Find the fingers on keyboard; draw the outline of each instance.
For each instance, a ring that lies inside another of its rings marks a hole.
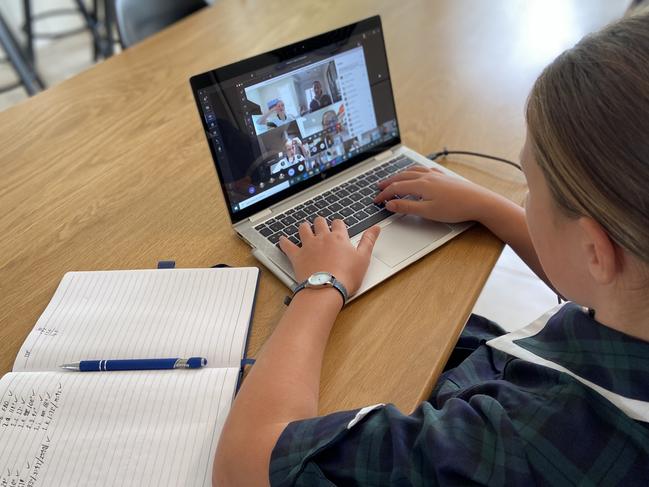
[[[349,231],[351,237],[392,214],[384,208],[384,202],[374,203],[374,199],[380,192],[376,183],[405,170],[419,170],[413,161],[403,155],[391,160],[341,184],[277,216],[266,221],[254,228],[272,243],[278,246],[279,239],[283,234],[296,245],[300,245],[299,226],[305,221],[309,223],[311,232],[313,233],[313,222],[317,216],[322,216],[331,228],[333,220],[340,220]]]

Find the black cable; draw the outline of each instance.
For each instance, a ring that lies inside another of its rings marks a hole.
[[[427,158],[434,161],[440,157],[445,157],[450,154],[463,155],[467,155],[485,158],[498,161],[512,166],[522,171],[522,169],[520,165],[512,161],[499,157],[481,153],[469,151],[465,151],[447,150],[445,147],[443,150],[438,152],[429,154]]]

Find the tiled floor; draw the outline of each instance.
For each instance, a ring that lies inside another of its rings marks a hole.
[[[498,323],[507,330],[512,330],[528,324],[549,309],[557,305],[557,297],[523,262],[513,251],[510,247],[506,246],[502,254],[490,276],[472,312],[485,316]]]
[[[93,62],[93,53],[90,33],[82,33],[63,38],[37,48],[37,69],[46,85],[51,87],[91,66]],[[0,93],[0,111],[26,99],[27,95],[23,88],[19,87],[5,93]],[[5,86],[17,80],[16,74],[8,63],[1,63],[0,68],[0,86]]]

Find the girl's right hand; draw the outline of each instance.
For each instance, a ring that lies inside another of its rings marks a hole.
[[[307,222],[302,222],[299,227],[301,248],[294,244],[284,236],[280,237],[279,243],[281,249],[287,256],[291,262],[298,283],[304,280],[314,273],[322,271],[328,272],[335,276],[344,285],[350,296],[358,290],[367,271],[370,261],[372,250],[380,232],[380,227],[374,226],[364,232],[356,248],[350,241],[346,227],[342,220],[333,220],[330,228],[325,219],[320,216],[314,220],[313,227]]]
[[[454,223],[468,221],[479,221],[485,208],[484,202],[491,197],[495,196],[492,192],[474,183],[444,173],[436,169],[431,169],[420,166],[415,166],[378,183],[378,188],[382,191],[376,196],[374,203],[386,202],[386,208],[392,212],[416,215],[432,220],[448,223]],[[417,201],[406,199],[393,199],[396,195],[403,196],[412,195],[418,197]]]

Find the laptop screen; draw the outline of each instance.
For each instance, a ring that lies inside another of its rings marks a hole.
[[[380,20],[377,16],[268,53],[193,77],[191,83],[203,124],[232,221],[237,222],[269,206],[400,142],[399,132]]]

